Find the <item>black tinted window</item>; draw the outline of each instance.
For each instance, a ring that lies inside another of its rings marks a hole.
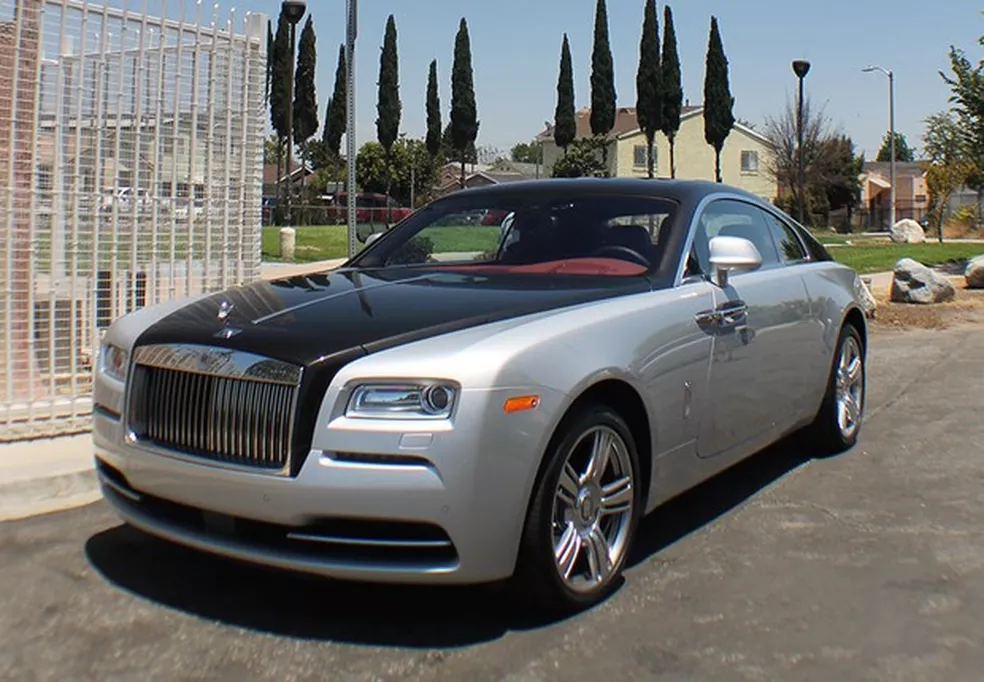
[[[785,263],[797,262],[806,259],[807,255],[805,250],[792,229],[788,225],[773,214],[767,211],[762,211],[766,223],[778,247],[778,251],[781,258]]]

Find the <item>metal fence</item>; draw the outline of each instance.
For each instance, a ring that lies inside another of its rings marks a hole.
[[[267,17],[230,11],[219,19],[218,8],[190,0],[154,0],[159,16],[149,14],[147,0],[96,5],[84,0],[0,0],[0,302],[0,441],[86,430],[90,423],[92,366],[102,333],[113,319],[146,305],[252,280],[259,277]]]

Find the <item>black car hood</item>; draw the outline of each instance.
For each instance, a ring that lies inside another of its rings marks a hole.
[[[655,284],[646,277],[556,277],[539,275],[483,274],[402,268],[373,270],[344,270],[253,283],[202,298],[161,319],[142,333],[136,345],[167,343],[194,343],[246,351],[303,365],[316,365],[330,359],[352,358],[407,342],[496,321],[612,297],[651,290]],[[224,306],[228,315],[219,319]]]

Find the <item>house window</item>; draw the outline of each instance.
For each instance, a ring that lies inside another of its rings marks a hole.
[[[753,174],[759,172],[759,158],[758,151],[750,150],[743,150],[741,153],[741,172]]]
[[[634,166],[638,168],[645,168],[647,165],[647,149],[646,145],[634,145]]]
[[[915,202],[920,203],[926,203],[928,200],[927,195],[921,194],[915,196]]]

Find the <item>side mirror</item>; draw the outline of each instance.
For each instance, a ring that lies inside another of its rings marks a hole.
[[[364,241],[364,242],[367,247],[383,236],[383,232],[374,232],[369,234]]]
[[[367,243],[368,238],[374,233],[374,226],[370,223],[356,223],[356,236],[358,240],[364,244]]]
[[[757,269],[762,266],[762,256],[754,244],[745,238],[729,236],[719,236],[711,239],[709,244],[710,262],[715,272],[718,286],[722,288],[726,287],[729,273],[749,271]]]

